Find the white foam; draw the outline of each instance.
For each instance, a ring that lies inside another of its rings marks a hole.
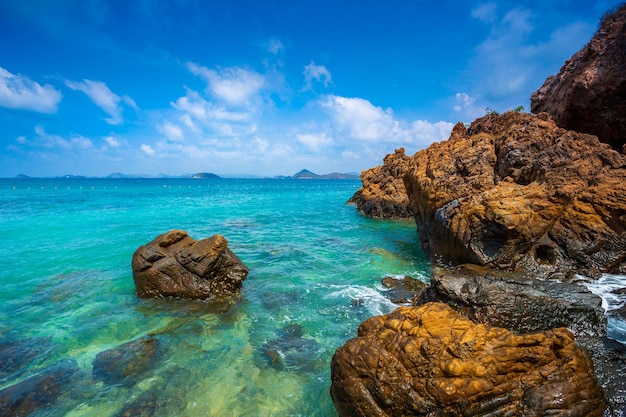
[[[602,305],[607,313],[622,308],[626,305],[626,275],[604,274],[598,279],[594,280],[581,276],[579,277],[585,281],[581,283],[586,286],[592,293],[602,297]],[[618,290],[624,290],[620,294]]]
[[[399,307],[378,291],[376,289],[364,286],[352,285],[354,286],[330,285],[329,289],[336,289],[324,298],[331,298],[350,299],[352,304],[356,304],[367,309],[371,316],[387,314]]]

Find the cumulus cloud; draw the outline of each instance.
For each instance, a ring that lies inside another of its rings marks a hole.
[[[127,143],[124,139],[112,136],[107,136],[103,138],[103,139],[109,147],[113,148],[117,148],[121,147]]]
[[[61,101],[62,93],[49,84],[41,85],[27,77],[19,74],[15,75],[0,66],[0,106],[16,109],[33,111],[43,113],[56,113],[58,103]]]
[[[183,132],[180,126],[174,124],[168,121],[164,122],[158,129],[161,133],[169,139],[173,141],[183,141],[184,137]]]
[[[332,79],[331,75],[329,71],[325,66],[321,65],[315,65],[312,60],[309,64],[304,67],[305,86],[304,91],[313,89],[313,81],[321,82],[325,88],[332,83]]]
[[[156,151],[149,145],[145,144],[142,144],[140,147],[141,151],[148,155],[152,156],[155,155]]]
[[[319,133],[305,133],[297,135],[297,140],[308,148],[316,152],[317,152],[324,148],[333,143],[333,139],[327,135],[323,132]]]
[[[111,125],[119,125],[123,123],[123,112],[122,103],[136,109],[136,104],[129,96],[120,96],[112,92],[106,84],[100,81],[94,81],[86,79],[81,82],[77,82],[69,80],[65,81],[66,86],[73,90],[83,92],[99,107],[110,116],[104,120]]]
[[[488,3],[484,3],[472,10],[471,15],[472,17],[480,20],[486,23],[492,23],[496,21],[497,17],[497,4],[490,2]]]
[[[34,143],[31,144],[34,146],[48,148],[57,148],[66,151],[83,150],[88,149],[93,147],[93,142],[89,139],[80,135],[74,135],[68,138],[65,138],[59,135],[48,134],[42,126],[36,126],[35,129],[37,136]]]
[[[207,91],[216,98],[220,99],[232,105],[240,105],[249,104],[250,100],[256,96],[264,86],[265,80],[263,76],[255,71],[239,67],[232,67],[222,68],[215,70],[189,62],[187,65],[188,70],[206,81],[208,85]]]

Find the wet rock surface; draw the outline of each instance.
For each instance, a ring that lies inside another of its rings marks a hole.
[[[625,152],[626,137],[624,133],[626,129],[626,5],[622,5],[615,13],[610,13],[604,17],[598,30],[588,44],[565,63],[557,75],[550,76],[541,88],[531,95],[531,109],[533,113],[547,112],[552,116],[558,125],[567,129],[596,135],[615,149]]]
[[[366,216],[374,218],[412,219],[413,215],[402,179],[405,173],[409,171],[411,163],[411,158],[405,154],[404,148],[399,148],[392,154],[386,156],[382,165],[363,171],[361,175],[362,187],[346,203],[356,205],[358,211]]]
[[[192,238],[184,231],[172,230],[156,238],[148,244],[137,249],[132,258],[133,277],[138,296],[143,297],[177,297],[195,299],[211,299],[227,297],[238,294],[248,273],[248,269],[234,253],[229,249],[227,240],[222,235],[214,235],[209,238],[197,241]]]
[[[499,273],[474,266],[468,265],[452,270],[439,269],[434,271],[429,287],[421,294],[416,303],[421,304],[434,301],[444,302],[464,314],[477,323],[486,323],[493,326],[502,327],[518,333],[529,333],[561,327],[567,328],[577,336],[606,336],[607,321],[600,297],[591,293],[587,288],[579,284],[537,280],[522,274]]]
[[[371,318],[359,327],[358,337],[350,340],[336,351],[331,364],[331,394],[340,417],[353,416],[450,416],[525,415],[602,416],[605,409],[603,392],[594,375],[591,361],[587,353],[576,345],[573,334],[562,328],[537,333],[517,335],[505,329],[482,324],[476,324],[443,303],[429,303],[419,307],[400,307],[390,314]]]
[[[401,278],[393,277],[386,277],[381,280],[381,285],[388,290],[383,294],[395,304],[406,304],[411,303],[413,299],[419,296],[429,285],[424,282],[409,276],[405,276]]]
[[[573,272],[595,273],[621,271],[626,261],[626,156],[611,149],[593,136],[560,129],[545,113],[538,116],[508,112],[502,115],[489,115],[474,121],[468,130],[461,124],[456,125],[449,140],[434,144],[413,156],[414,167],[404,178],[423,248],[436,261],[455,264],[472,263],[502,270],[523,270],[540,277],[568,278]]]

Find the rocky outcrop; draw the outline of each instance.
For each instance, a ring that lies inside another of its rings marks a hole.
[[[550,76],[541,88],[531,95],[531,111],[535,113],[546,112],[552,116],[558,125],[567,129],[597,135],[601,140],[611,144],[614,148],[625,152],[626,133],[626,3],[615,12],[604,16],[599,29],[589,43],[565,63],[556,76]]]
[[[153,336],[145,336],[138,339],[108,350],[103,351],[97,354],[93,364],[92,375],[96,381],[102,381],[111,385],[123,385],[130,386],[134,385],[146,376],[147,373],[155,367],[163,352],[160,346],[159,340]]]
[[[430,285],[419,297],[416,304],[422,304],[435,301],[443,302],[462,312],[474,322],[487,324],[508,329],[517,333],[528,333],[565,327],[577,336],[606,336],[607,321],[600,297],[591,293],[585,286],[574,283],[564,283],[553,281],[542,281],[530,278],[522,274],[500,273],[469,265],[451,271],[443,269],[435,270],[431,278]]]
[[[541,415],[602,416],[605,408],[602,389],[597,383],[588,354],[577,346],[571,333],[562,328],[537,333],[517,335],[505,329],[474,323],[442,303],[430,303],[420,307],[400,307],[390,314],[371,318],[359,327],[358,337],[350,340],[336,351],[331,364],[331,394],[340,417],[367,416],[385,417],[392,416],[432,416]]]
[[[409,171],[411,164],[411,158],[406,155],[403,147],[386,156],[382,165],[363,171],[361,175],[362,187],[346,203],[356,205],[358,211],[366,216],[376,218],[407,219],[413,218],[403,181],[404,174]]]
[[[239,292],[248,273],[248,269],[234,253],[229,249],[227,240],[222,235],[215,235],[209,238],[197,241],[192,238],[184,231],[173,230],[159,236],[146,245],[138,248],[133,255],[132,261],[133,277],[138,296],[143,297],[176,297],[196,299],[211,299],[231,296]]]
[[[582,134],[559,128],[547,114],[533,115],[508,112],[502,115],[488,115],[473,122],[468,130],[460,123],[455,127],[449,140],[434,144],[413,156],[413,169],[403,177],[422,245],[433,259],[456,264],[470,263],[506,270],[522,269],[541,277],[558,275],[561,279],[573,271],[589,273],[623,271],[626,267],[626,156],[615,151],[592,135]]]

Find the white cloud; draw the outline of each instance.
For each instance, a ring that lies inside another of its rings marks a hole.
[[[123,110],[121,104],[121,102],[133,108],[137,108],[136,104],[129,96],[120,96],[112,92],[105,83],[98,81],[94,81],[86,79],[81,82],[66,80],[65,83],[70,89],[83,92],[99,107],[111,117],[105,119],[106,122],[112,125],[119,125],[123,123],[123,119],[122,114]]]
[[[497,4],[490,2],[482,4],[477,7],[471,12],[471,16],[482,21],[486,23],[492,23],[496,21],[497,17]]]
[[[142,144],[140,147],[141,151],[150,156],[155,155],[156,151],[149,145],[145,144]]]
[[[265,84],[265,78],[260,74],[254,71],[248,69],[237,67],[232,67],[222,68],[218,71],[190,62],[186,65],[189,71],[207,81],[208,85],[207,89],[213,96],[226,102],[232,105],[241,105],[250,104],[250,101],[257,96]]]
[[[181,127],[177,126],[167,120],[164,124],[159,127],[159,131],[169,139],[173,141],[184,141],[184,136]]]
[[[323,133],[306,133],[297,135],[297,140],[313,151],[317,152],[326,147],[333,144],[333,139],[322,132]]]
[[[185,118],[185,124],[192,125],[191,118],[205,122],[215,120],[237,122],[244,121],[250,117],[247,113],[239,111],[231,111],[224,107],[217,105],[206,100],[197,92],[192,90],[188,90],[185,96],[179,98],[170,105],[183,113]]]
[[[280,52],[284,51],[284,46],[282,42],[278,39],[274,38],[272,38],[262,45],[269,51],[269,52],[275,55],[279,53]]]
[[[321,102],[322,106],[328,110],[331,116],[340,128],[346,132],[352,138],[368,141],[389,140],[389,135],[394,129],[396,122],[392,115],[391,109],[384,110],[381,108],[373,105],[367,100],[360,98],[349,98],[331,95]]]
[[[63,151],[79,151],[89,149],[93,147],[93,142],[89,139],[81,135],[73,135],[68,138],[65,138],[59,135],[55,135],[47,133],[42,126],[37,125],[35,128],[36,137],[32,142],[23,137],[18,138],[17,143],[35,148],[42,148],[57,149]]]
[[[309,64],[304,67],[305,86],[303,90],[311,90],[313,86],[313,81],[322,82],[325,88],[332,83],[332,78],[330,73],[326,67],[322,65],[315,65],[312,60]]]
[[[111,136],[107,136],[102,139],[107,143],[107,145],[113,148],[118,148],[126,144],[125,140]]]
[[[15,75],[0,66],[0,106],[16,109],[27,110],[43,113],[55,113],[57,110],[57,106],[61,99],[63,94],[47,83],[43,86],[27,77],[19,74]]]

